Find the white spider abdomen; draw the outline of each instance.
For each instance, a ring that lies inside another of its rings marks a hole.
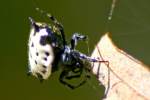
[[[40,42],[43,36],[47,37],[49,33],[46,30],[46,28],[41,28],[37,33],[36,30],[33,28],[32,27],[30,34],[28,46],[29,46],[29,50],[28,54],[29,58],[30,71],[32,74],[33,75],[37,77],[37,78],[48,79],[48,78],[51,74],[52,70],[52,65],[54,58],[54,54],[53,49],[51,45],[52,44],[45,43],[47,44],[42,45]],[[38,26],[38,24],[41,25],[40,23],[36,23]],[[42,40],[42,41],[46,41],[44,40]]]

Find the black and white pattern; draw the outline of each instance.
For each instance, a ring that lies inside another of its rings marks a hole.
[[[31,74],[41,80],[41,81],[49,78],[49,77],[53,72],[58,70],[58,68],[62,68],[62,71],[59,78],[59,81],[63,84],[67,86],[72,89],[76,88],[82,85],[90,78],[89,73],[91,71],[90,62],[97,62],[101,63],[106,61],[100,61],[99,59],[93,58],[90,57],[82,53],[75,49],[76,45],[77,45],[78,41],[87,41],[87,36],[79,34],[80,33],[74,33],[69,44],[67,42],[65,38],[65,35],[63,27],[56,19],[56,18],[51,15],[44,12],[45,11],[40,11],[41,13],[46,14],[46,15],[52,21],[51,25],[44,23],[38,23],[34,21],[30,16],[29,19],[31,23],[31,29],[29,39],[28,47],[29,51],[28,50],[29,60],[29,74]],[[85,78],[78,84],[74,85],[67,82],[69,81],[66,80],[70,80],[72,79],[81,77],[82,76]],[[58,63],[62,64],[58,67]]]

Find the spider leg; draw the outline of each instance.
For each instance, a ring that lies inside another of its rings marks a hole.
[[[45,14],[54,24],[55,28],[57,28],[60,32],[63,40],[63,44],[65,48],[66,42],[65,35],[63,25],[59,22],[57,20],[54,16],[49,13],[46,12],[38,8],[36,8],[36,10],[43,14]]]
[[[47,15],[49,18],[54,24],[57,29],[58,27],[59,32],[60,31],[63,41],[63,44],[65,48],[66,42],[65,35],[63,26],[60,22],[59,23],[55,17],[48,13],[47,14]]]
[[[84,77],[85,77],[83,81],[82,81],[77,85],[73,85],[68,83],[66,80],[71,80],[72,79],[81,77],[81,75],[83,71],[83,67],[79,67],[79,69],[78,70],[74,69],[70,70],[63,70],[59,78],[59,81],[63,84],[67,86],[72,89],[74,89],[79,87],[86,83],[87,79],[90,78],[89,75],[85,75]]]
[[[77,62],[74,68],[73,66],[70,71],[70,73],[74,73],[72,75],[70,74],[65,78],[69,80],[71,79],[80,77],[83,71],[83,66],[82,68],[81,63]],[[69,72],[68,71],[68,73],[69,73]]]
[[[74,89],[74,86],[66,82],[65,79],[68,74],[68,72],[69,71],[65,70],[61,72],[63,73],[60,74],[59,80],[62,84],[67,86],[72,89]]]
[[[59,81],[64,85],[65,85],[71,89],[74,89],[79,87],[85,83],[86,81],[85,80],[80,83],[81,84],[75,85],[70,84],[65,80],[70,80],[74,78],[77,78],[81,76],[81,73],[79,73],[75,75],[70,75],[68,71],[66,70],[64,70],[61,74],[59,78]]]
[[[71,48],[72,50],[75,49],[76,46],[78,41],[81,40],[86,40],[88,38],[84,35],[82,35],[78,33],[74,33],[72,36],[71,41]]]
[[[69,72],[71,73],[71,72],[75,73],[71,75],[72,74],[68,74],[68,76],[66,76],[66,79],[70,80],[75,78],[79,78],[80,77],[82,73],[82,69],[80,69],[76,71],[73,70]]]
[[[80,59],[84,59],[90,62],[94,62],[92,63],[96,62],[100,62],[99,63],[97,74],[97,78],[99,78],[100,72],[100,65],[101,63],[105,63],[108,68],[108,86],[105,92],[104,97],[104,99],[107,95],[109,91],[110,85],[110,76],[109,78],[110,74],[109,65],[109,61],[103,59],[103,58],[100,52],[99,48],[97,48],[98,52],[100,56],[101,60],[100,59],[92,58],[82,53],[78,52],[75,52],[74,50],[74,55],[73,53],[74,57],[79,57]]]
[[[65,46],[66,45],[66,41],[65,36],[63,25],[59,22],[58,22],[56,18],[50,14],[47,14],[47,15],[49,18],[54,24],[57,29],[58,27],[59,32],[60,31],[63,41],[63,45]]]

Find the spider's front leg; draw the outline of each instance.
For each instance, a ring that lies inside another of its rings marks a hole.
[[[47,15],[49,18],[54,24],[54,28],[56,31],[60,31],[63,41],[63,44],[65,48],[66,43],[64,30],[63,25],[59,22],[58,22],[56,18],[50,14],[47,14]]]
[[[38,8],[36,8],[36,10],[43,14],[44,14],[54,23],[54,27],[53,27],[55,31],[60,31],[63,41],[63,44],[65,48],[66,43],[64,31],[63,25],[59,22],[57,20],[54,16],[49,13],[46,12]]]
[[[81,40],[87,40],[87,36],[79,34],[80,33],[75,33],[72,35],[71,42],[71,48],[72,50],[75,49],[75,45],[76,46],[78,41]]]

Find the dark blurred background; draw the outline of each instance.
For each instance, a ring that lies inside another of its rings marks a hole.
[[[91,100],[100,100],[100,97],[103,96],[104,88],[99,86],[94,76],[83,86],[75,90],[71,90],[59,83],[58,79],[59,75],[59,72],[54,73],[49,80],[41,84],[38,80],[32,77],[27,77],[26,74],[28,62],[27,53],[27,45],[30,28],[30,24],[28,18],[29,16],[33,17],[36,21],[45,22],[49,22],[47,18],[43,16],[35,10],[35,5],[44,10],[48,12],[53,14],[64,26],[67,39],[70,40],[72,33],[77,32],[82,33],[89,36],[90,53],[94,48],[94,47],[100,38],[105,32],[109,31],[112,33],[111,36],[116,45],[136,58],[144,62],[145,64],[150,65],[150,44],[149,46],[150,41],[149,37],[150,37],[150,0],[118,0],[114,12],[112,21],[107,25],[107,19],[111,4],[112,0],[35,0],[2,0],[0,3],[0,28],[1,26],[0,35],[0,43],[1,47],[0,52],[0,60],[1,64],[0,69],[0,99],[3,100],[54,100],[84,100],[82,99]],[[82,41],[77,48],[82,52],[87,53],[87,48]]]

